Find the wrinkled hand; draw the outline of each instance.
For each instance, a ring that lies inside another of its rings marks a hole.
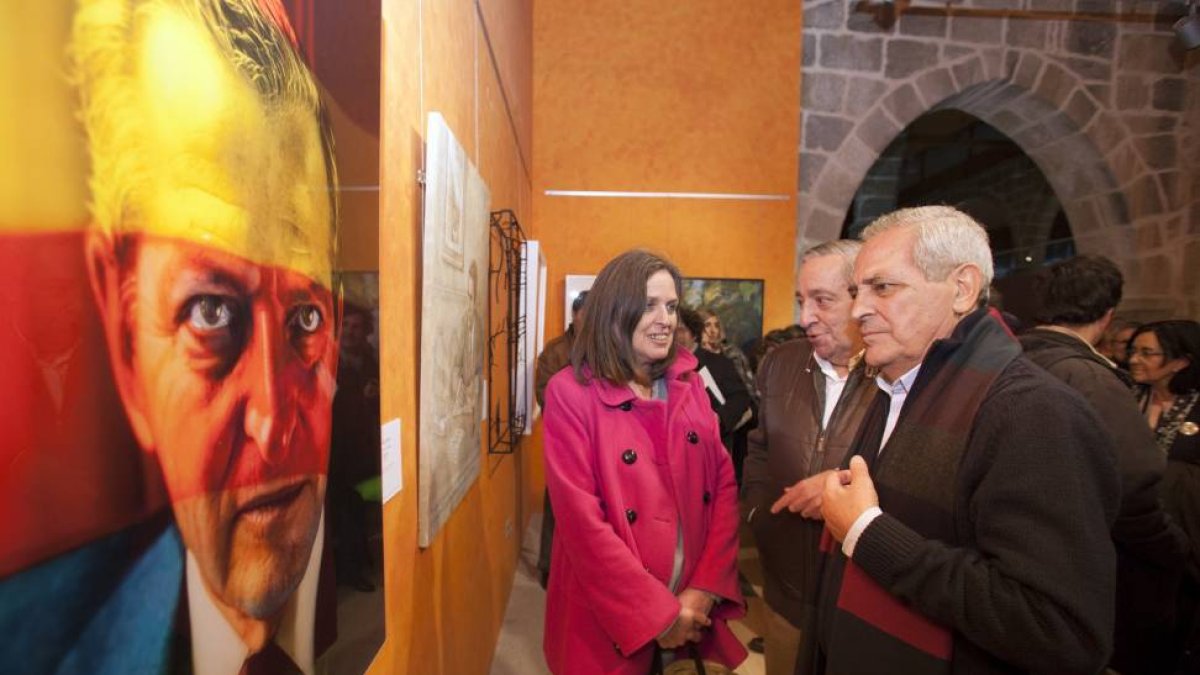
[[[826,479],[831,474],[835,473],[832,469],[801,480],[784,489],[784,494],[770,506],[770,512],[775,515],[785,509],[793,513],[799,513],[803,517],[818,520],[822,518],[821,508]]]
[[[656,640],[659,646],[665,649],[672,649],[682,646],[688,642],[699,642],[702,637],[702,629],[711,625],[711,621],[707,615],[713,602],[703,592],[690,588],[680,593],[679,598],[681,606],[679,614],[669,629]]]
[[[878,505],[878,496],[870,477],[866,463],[859,455],[851,459],[849,471],[842,471],[828,475],[826,479],[821,510],[828,529],[838,542],[843,541],[849,529],[860,515],[868,509]]]
[[[707,617],[711,612],[714,603],[712,597],[709,593],[692,588],[687,588],[677,596],[682,605],[692,608],[698,614]]]

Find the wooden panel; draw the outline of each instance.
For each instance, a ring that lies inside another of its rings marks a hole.
[[[493,207],[528,211],[530,182],[522,169],[513,130],[472,0],[388,0],[385,5],[381,259],[381,277],[384,419],[399,416],[403,424],[404,491],[385,508],[386,591],[388,638],[371,672],[478,673],[487,672],[512,583],[522,528],[520,457],[485,457],[479,477],[427,550],[417,548],[418,420],[421,200],[415,174],[422,163],[426,115],[430,110],[442,113],[489,186]],[[489,34],[515,46],[528,37],[529,25],[507,19]],[[531,102],[527,95],[519,104],[527,111]]]
[[[795,192],[799,102],[800,3],[785,0],[739,3],[708,0],[680,3],[643,1],[600,3],[573,0],[536,4],[534,26],[535,188],[791,193]]]
[[[518,139],[518,144],[527,164],[532,160],[532,0],[480,0],[479,5],[492,42],[492,48],[512,113]]]

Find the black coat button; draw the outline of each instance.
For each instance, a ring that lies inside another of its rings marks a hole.
[[[633,406],[632,401],[627,401],[620,404],[620,409],[627,412],[632,410]]]
[[[711,501],[711,496],[710,492],[706,491],[703,494],[703,503],[708,505]]]
[[[688,431],[686,437],[687,441],[692,444],[699,444],[699,438],[698,434],[694,431]]]
[[[637,512],[633,509],[626,509],[625,514],[628,522],[631,524],[635,523],[637,519]]]
[[[623,462],[628,465],[634,464],[637,460],[637,454],[635,450],[631,449],[626,449],[623,453],[621,457]]]

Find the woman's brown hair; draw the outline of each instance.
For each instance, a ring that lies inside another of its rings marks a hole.
[[[676,346],[673,342],[666,358],[653,364],[647,374],[638,372],[632,344],[633,333],[645,310],[647,282],[654,274],[665,270],[672,276],[677,296],[682,294],[682,277],[677,267],[664,258],[644,250],[636,249],[621,254],[605,265],[590,290],[585,305],[585,316],[573,344],[571,359],[576,379],[581,383],[587,383],[582,367],[589,366],[592,375],[620,386],[633,380],[645,385],[662,376],[675,359]]]

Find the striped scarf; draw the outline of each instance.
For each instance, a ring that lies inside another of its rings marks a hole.
[[[883,405],[872,405],[846,458],[858,453],[872,459],[871,472],[882,509],[927,538],[940,540],[952,545],[961,544],[955,529],[954,509],[958,471],[977,413],[993,382],[1008,365],[1021,354],[1021,348],[999,318],[983,308],[962,319],[948,339],[935,342],[927,354],[884,451],[876,457],[887,413],[886,394],[879,392]],[[818,672],[836,673],[901,672],[914,675],[949,672],[954,640],[950,629],[931,621],[894,597],[845,556],[826,530],[820,550],[825,554],[818,603],[817,649],[806,662]]]

